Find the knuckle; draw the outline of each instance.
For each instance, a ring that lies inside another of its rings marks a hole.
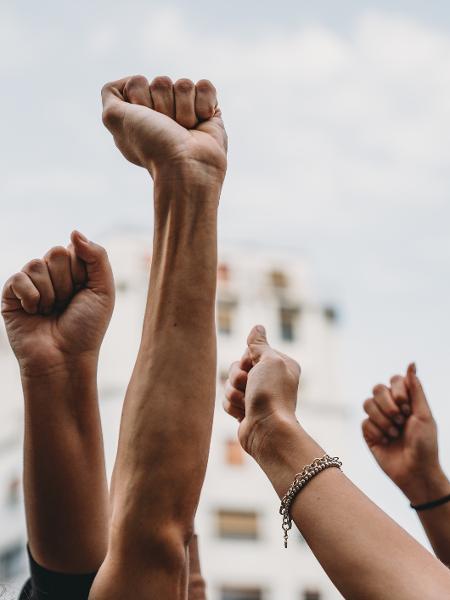
[[[171,79],[169,77],[165,76],[158,76],[153,79],[153,80],[150,86],[151,89],[157,91],[165,91],[171,88],[173,84]]]
[[[270,361],[273,367],[278,368],[282,368],[286,366],[286,363],[284,358],[278,354],[275,354],[269,358]]]
[[[228,370],[229,375],[232,375],[235,370],[239,368],[239,363],[238,361],[234,361],[230,366]]]
[[[135,75],[131,77],[130,77],[127,82],[125,86],[125,88],[129,89],[131,87],[147,87],[148,85],[148,81],[146,77],[142,75]]]
[[[208,92],[216,93],[216,89],[215,87],[210,80],[206,79],[202,79],[197,82],[196,86],[197,90],[201,93],[210,93]]]
[[[234,387],[237,388],[244,386],[246,382],[246,377],[244,373],[242,372],[235,372],[233,375],[231,382]]]
[[[46,255],[46,258],[50,260],[56,259],[65,258],[68,256],[68,252],[66,248],[62,246],[55,246],[48,251]]]
[[[376,384],[373,388],[372,392],[373,392],[374,395],[378,395],[384,393],[385,389],[386,391],[386,386],[383,384]]]
[[[371,419],[368,418],[364,419],[361,426],[364,434],[367,434],[370,429],[371,425],[370,424],[370,420]]]
[[[370,411],[373,406],[373,399],[369,398],[370,399],[366,399],[363,403],[363,408],[366,412]]]
[[[40,259],[33,259],[27,263],[23,269],[23,271],[26,271],[34,273],[38,273],[42,272],[45,268],[44,262]]]
[[[112,82],[108,82],[104,84],[101,89],[101,94],[102,96],[109,91],[112,86]]]
[[[7,283],[7,285],[15,286],[21,283],[22,282],[27,280],[27,276],[22,272],[18,272],[13,275],[10,278]]]
[[[234,388],[232,388],[231,392],[230,390],[229,400],[233,402],[239,402],[242,398],[242,393],[238,390]]]
[[[112,128],[116,126],[120,122],[122,118],[122,111],[114,104],[110,105],[103,109],[102,116],[102,121],[104,125],[108,128]]]
[[[301,366],[298,361],[297,361],[294,359],[289,359],[289,363],[293,370],[300,376],[301,374]]]
[[[392,376],[390,379],[390,383],[395,385],[396,384],[402,384],[404,381],[404,377],[401,375],[397,375],[399,374]]]
[[[177,80],[174,85],[174,87],[177,92],[185,93],[189,93],[195,88],[194,83],[190,80],[186,78],[182,78],[182,79]]]

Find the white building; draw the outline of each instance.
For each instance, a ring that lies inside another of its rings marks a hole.
[[[289,548],[284,550],[278,499],[266,478],[252,460],[241,451],[236,439],[237,424],[222,411],[223,385],[229,365],[243,353],[248,332],[255,323],[266,325],[270,342],[282,351],[295,357],[302,365],[299,419],[332,455],[345,456],[347,409],[342,399],[338,378],[339,368],[338,328],[334,309],[317,303],[305,263],[294,254],[242,247],[222,250],[219,271],[218,302],[218,366],[217,407],[209,467],[197,521],[204,574],[208,580],[208,600],[333,600],[340,598],[298,532],[291,531]],[[137,352],[145,303],[151,245],[150,236],[131,231],[104,237],[104,243],[108,249],[116,278],[117,294],[116,309],[102,352],[99,382],[106,452],[109,473],[114,459],[122,401]],[[0,506],[2,494],[6,499],[0,511],[0,583],[2,555],[13,552],[25,541],[22,513],[15,488],[20,466],[20,414],[18,403],[17,373],[12,361],[4,352],[0,357],[0,370],[10,372],[10,397],[14,398],[8,417],[12,424],[12,448],[0,456]],[[5,580],[20,563],[16,557]]]

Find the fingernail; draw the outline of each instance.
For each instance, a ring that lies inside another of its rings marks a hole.
[[[266,332],[265,328],[261,325],[257,325],[256,327],[256,331],[261,335],[265,336]]]
[[[390,427],[388,430],[389,435],[392,437],[398,437],[399,434],[398,430],[394,427]]]
[[[409,416],[411,414],[411,410],[410,405],[405,403],[406,404],[402,404],[400,408],[405,416]]]
[[[410,374],[416,375],[417,373],[417,367],[415,362],[409,364],[407,369],[407,373]]]
[[[394,422],[398,424],[399,425],[403,425],[405,421],[405,417],[402,415],[397,415],[393,417]]]

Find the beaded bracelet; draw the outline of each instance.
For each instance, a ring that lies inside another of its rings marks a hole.
[[[331,457],[326,454],[321,458],[317,458],[311,463],[305,466],[301,472],[296,475],[294,480],[281,502],[280,511],[279,511],[283,518],[282,523],[282,527],[284,534],[284,545],[287,549],[288,539],[288,533],[292,526],[292,519],[290,513],[290,509],[293,502],[300,491],[308,484],[310,480],[323,470],[333,467],[341,469],[342,463],[338,457]]]

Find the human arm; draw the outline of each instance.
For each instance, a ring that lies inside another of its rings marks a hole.
[[[187,593],[187,550],[192,536],[194,518],[207,464],[215,397],[216,346],[214,315],[217,262],[217,210],[226,164],[226,137],[212,84],[203,81],[196,85],[184,79],[174,84],[166,78],[157,78],[150,85],[144,77],[134,77],[110,84],[103,89],[104,121],[113,134],[117,146],[129,160],[146,168],[154,180],[154,234],[151,271],[141,344],[124,403],[118,452],[114,470],[113,513],[110,546],[107,559],[94,584],[91,599],[122,598],[126,592],[135,599],[151,597],[184,598]]]
[[[365,440],[374,457],[381,468],[406,496],[412,505],[422,505],[450,495],[450,483],[444,472],[439,459],[437,426],[434,419],[421,383],[416,373],[415,365],[410,365],[405,376],[397,375],[391,378],[390,386],[378,385],[373,388],[373,396],[364,402],[364,409],[368,417],[363,423],[362,429]],[[417,512],[424,529],[437,556],[445,565],[450,566],[450,501],[440,506]]]
[[[345,598],[367,600],[387,598],[417,600],[427,597],[446,597],[450,592],[450,576],[445,568],[375,505],[338,469],[330,468],[316,475],[298,495],[293,503],[291,513],[294,521],[328,575]],[[284,495],[297,474],[303,467],[324,454],[324,450],[310,437],[296,420],[295,411],[300,370],[294,360],[270,348],[263,329],[255,328],[249,336],[248,348],[242,359],[232,366],[226,392],[225,410],[240,421],[239,438],[243,447],[257,462],[265,472],[280,497]]]
[[[2,311],[9,339],[19,364],[25,402],[24,493],[30,552],[36,562],[47,569],[68,573],[88,573],[98,569],[106,554],[108,510],[108,499],[96,382],[98,353],[114,306],[114,284],[106,254],[102,248],[86,240],[81,234],[74,231],[70,248],[57,247],[50,250],[43,259],[30,261],[22,271],[12,276],[5,285],[2,298]]]

